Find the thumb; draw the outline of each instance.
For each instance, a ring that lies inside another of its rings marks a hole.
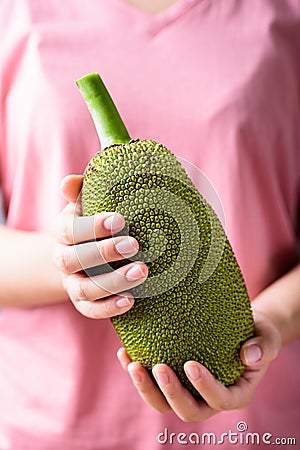
[[[67,201],[75,204],[80,193],[82,186],[83,179],[83,175],[79,175],[71,174],[63,178],[61,182],[60,188],[61,194]]]
[[[240,356],[243,362],[247,366],[262,366],[268,364],[277,357],[278,354],[281,347],[281,337],[279,331],[266,316],[255,321],[255,337],[245,342],[242,347],[240,352]]]

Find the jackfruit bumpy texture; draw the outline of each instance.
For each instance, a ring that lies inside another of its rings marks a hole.
[[[150,371],[156,363],[166,363],[174,370],[182,383],[196,397],[200,396],[184,374],[183,365],[187,360],[195,360],[205,365],[217,379],[225,385],[231,385],[239,378],[244,368],[239,356],[241,344],[253,335],[253,319],[247,292],[242,275],[222,226],[214,211],[197,190],[181,165],[170,151],[162,145],[150,140],[133,140],[128,143],[113,145],[96,154],[86,168],[82,194],[83,215],[91,215],[104,211],[115,211],[123,214],[126,220],[126,228],[119,234],[128,234],[136,238],[140,245],[139,253],[129,260],[145,261],[149,270],[148,280],[132,290],[136,300],[132,309],[124,314],[112,318],[112,322],[131,359],[139,362]],[[130,262],[128,260],[92,269],[91,275],[114,269]]]

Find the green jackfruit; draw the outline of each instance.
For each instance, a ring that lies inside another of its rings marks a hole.
[[[189,360],[195,360],[205,365],[217,379],[225,385],[231,385],[239,378],[244,369],[239,353],[242,342],[253,336],[254,330],[252,312],[243,277],[221,223],[214,211],[195,187],[182,166],[167,148],[151,140],[132,140],[129,135],[103,83],[98,74],[89,74],[76,82],[90,110],[103,148],[89,163],[85,171],[82,193],[82,207],[84,215],[92,215],[104,211],[115,211],[123,214],[126,220],[126,227],[120,234],[128,234],[138,240],[140,247],[138,254],[129,260],[145,261],[150,271],[146,281],[132,290],[136,300],[132,309],[124,314],[111,319],[116,330],[131,359],[139,362],[150,371],[156,363],[166,363],[175,371],[182,383],[196,397],[200,397],[185,375],[182,365]],[[90,274],[113,270],[123,264],[128,264],[128,260],[92,269]]]

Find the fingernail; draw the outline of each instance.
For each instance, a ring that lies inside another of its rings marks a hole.
[[[104,220],[103,225],[106,229],[112,232],[116,232],[121,230],[124,226],[125,225],[123,216],[117,213],[112,213],[109,217]]]
[[[127,308],[132,304],[132,300],[130,298],[123,296],[125,297],[120,297],[116,300],[116,304],[118,308]]]
[[[136,264],[133,266],[127,271],[126,276],[127,280],[130,281],[135,281],[139,279],[144,278],[148,275],[147,274],[145,271],[145,267],[144,265]]]
[[[156,378],[158,383],[162,386],[167,386],[170,382],[170,378],[166,371],[162,369],[154,369],[155,378]]]
[[[194,364],[188,364],[185,366],[185,370],[188,376],[194,381],[200,379],[201,374],[199,368]]]
[[[245,351],[245,357],[248,364],[253,364],[259,362],[262,357],[262,351],[260,347],[256,344],[255,344],[247,347]]]
[[[125,237],[115,244],[115,247],[118,253],[123,256],[133,255],[137,252],[138,248],[138,244],[136,240],[130,237]]]

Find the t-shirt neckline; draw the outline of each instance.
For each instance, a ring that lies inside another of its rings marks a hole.
[[[174,3],[162,11],[158,13],[152,13],[138,7],[130,3],[125,0],[116,0],[121,6],[124,10],[140,19],[140,20],[144,19],[151,23],[159,29],[162,28],[172,22],[174,22],[181,17],[196,4],[206,0],[178,0]]]

